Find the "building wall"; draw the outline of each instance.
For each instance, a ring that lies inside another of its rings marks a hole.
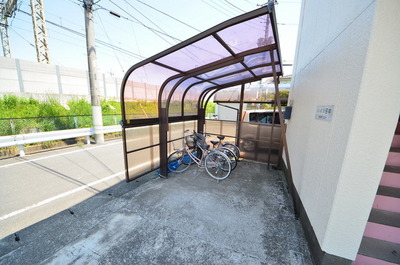
[[[292,87],[289,102],[293,107],[292,118],[288,121],[287,138],[294,185],[300,197],[322,250],[330,254],[348,259],[355,259],[382,172],[400,110],[400,76],[397,71],[400,67],[400,15],[400,2],[393,0],[370,0],[366,1],[348,0],[333,1],[317,0],[303,0]],[[332,121],[317,120],[315,117],[317,106],[334,105]]]
[[[90,91],[87,71],[55,65],[42,64],[35,62],[9,58],[4,57],[0,57],[0,96],[10,94],[25,97],[33,97],[42,100],[46,100],[49,96],[59,98],[63,103],[72,98],[85,98],[90,101]],[[119,100],[120,96],[120,87],[122,78],[118,78],[102,73],[98,73],[98,84],[100,96],[106,98]]]
[[[239,111],[240,104],[238,103],[223,103],[223,105],[216,104],[216,114],[218,115],[218,119],[220,120],[233,121],[237,121],[238,115],[238,111],[236,111],[233,109],[225,107],[226,106],[227,106],[238,109]]]

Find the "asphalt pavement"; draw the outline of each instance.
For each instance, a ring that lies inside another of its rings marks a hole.
[[[124,180],[124,171],[122,144],[121,138],[108,141],[102,145],[87,145],[63,148],[50,151],[45,151],[27,155],[23,157],[17,157],[0,160],[0,239],[57,213],[66,210],[75,205]]]

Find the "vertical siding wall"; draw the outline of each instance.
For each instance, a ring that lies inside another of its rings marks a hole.
[[[380,178],[400,110],[400,33],[399,1],[392,0],[369,0],[365,1],[349,0],[332,1],[318,0],[303,0],[292,87],[289,101],[293,107],[292,119],[288,121],[287,137],[294,183],[298,192],[322,250],[330,254],[352,260],[355,259]],[[333,118],[330,122],[315,119],[316,110],[319,105],[334,105]]]
[[[63,102],[71,98],[76,97],[85,98],[90,100],[90,92],[89,88],[88,75],[87,71],[55,65],[42,64],[35,62],[9,58],[4,57],[0,57],[0,96],[8,94],[13,94],[18,96],[27,97],[31,96],[40,100],[44,100],[50,96],[58,98]],[[123,78],[116,78],[103,73],[98,73],[99,89],[101,97],[119,100],[120,96],[120,85]]]

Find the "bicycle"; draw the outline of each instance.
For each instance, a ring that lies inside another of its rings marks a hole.
[[[223,143],[222,140],[224,140],[225,136],[221,135],[219,135],[216,137],[220,140],[218,141],[209,141],[213,144],[213,148],[219,148],[224,147],[229,148],[236,156],[238,160],[240,157],[240,151],[239,147],[234,144],[230,143]]]
[[[170,154],[167,160],[169,170],[174,173],[180,173],[186,171],[192,163],[196,163],[199,168],[205,168],[206,171],[210,176],[218,181],[225,179],[229,176],[232,170],[231,161],[228,156],[219,150],[218,149],[208,150],[210,146],[206,143],[202,134],[193,131],[193,135],[185,135],[184,140],[184,148],[177,150]],[[189,131],[190,130],[186,130],[185,134]]]
[[[224,145],[221,142],[221,138],[220,141],[212,141],[214,140],[209,141],[213,144],[213,149],[216,149],[222,152],[227,155],[231,162],[231,165],[233,171],[236,168],[238,159],[238,155],[236,155],[237,150],[239,150],[239,148],[234,145],[229,143]],[[224,138],[224,136],[216,136],[219,138],[222,137],[223,140]],[[211,136],[209,135],[204,135],[207,136]],[[240,154],[240,151],[237,152]],[[233,148],[238,148],[236,149]]]

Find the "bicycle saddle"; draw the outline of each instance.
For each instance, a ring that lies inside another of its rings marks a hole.
[[[220,142],[218,141],[210,141],[214,146],[218,144]]]
[[[225,137],[226,136],[220,135],[217,136],[218,139],[223,140]]]

